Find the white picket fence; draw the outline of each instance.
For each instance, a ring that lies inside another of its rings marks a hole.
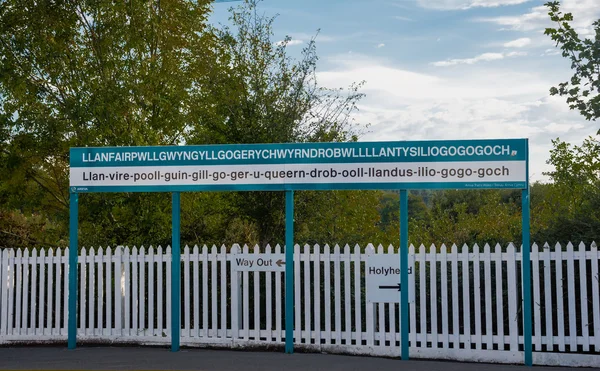
[[[521,253],[511,244],[505,248],[498,246],[410,247],[409,257],[410,345],[410,357],[513,363],[523,363]],[[400,356],[399,304],[367,304],[365,298],[365,263],[369,254],[388,254],[390,259],[399,259],[392,247],[341,247],[295,246],[295,347],[318,351],[371,355]],[[285,340],[284,273],[233,271],[231,261],[241,254],[283,253],[281,246],[251,249],[235,245],[229,250],[225,247],[185,247],[181,253],[182,266],[181,345],[193,346],[245,347],[282,345]],[[81,249],[79,261],[78,341],[150,344],[169,344],[171,316],[170,248]],[[565,247],[533,244],[532,248],[533,338],[534,364],[584,366],[600,366],[600,302],[599,271],[600,255],[596,244],[574,246],[570,243]],[[68,249],[0,250],[0,343],[67,341]]]

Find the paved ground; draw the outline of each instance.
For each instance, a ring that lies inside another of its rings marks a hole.
[[[430,361],[401,361],[396,359],[318,354],[299,354],[287,355],[280,352],[253,352],[218,350],[184,349],[177,353],[172,353],[167,348],[109,347],[81,347],[75,350],[68,350],[64,347],[0,347],[0,369],[5,370],[29,369],[44,370],[185,370],[220,371],[241,370],[248,371],[269,370],[302,371],[306,370],[317,371],[385,371],[389,370],[416,371],[479,371],[483,369],[487,371],[524,371],[532,369],[523,366],[478,364]],[[535,367],[534,371],[553,371],[570,370],[566,368]]]

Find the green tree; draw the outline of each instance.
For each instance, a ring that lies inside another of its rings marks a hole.
[[[521,236],[521,199],[519,193],[511,190],[447,190],[434,192],[431,202],[431,209],[425,218],[411,220],[410,230],[411,236],[411,242],[428,245],[433,244],[437,246],[442,243],[449,244],[455,243],[459,245],[478,243],[504,244],[511,242],[519,241]]]
[[[246,0],[244,5],[231,9],[230,21],[232,25],[211,28],[219,45],[215,53],[220,63],[219,68],[209,69],[206,84],[202,87],[205,93],[215,98],[214,104],[209,107],[200,106],[202,119],[196,124],[189,138],[188,143],[274,143],[320,141],[345,141],[357,138],[352,114],[357,110],[356,104],[364,95],[358,91],[360,84],[353,85],[348,89],[329,89],[318,85],[316,75],[318,57],[316,51],[316,35],[304,47],[298,60],[290,57],[288,50],[289,36],[278,42],[274,38],[273,25],[277,18],[265,15],[257,9],[261,0]]]
[[[230,26],[220,26],[212,29],[217,41],[216,58],[220,63],[219,68],[209,69],[204,92],[214,98],[214,103],[209,107],[202,106],[199,115],[203,118],[191,128],[187,143],[193,144],[216,143],[272,143],[356,140],[357,128],[353,120],[353,114],[357,109],[356,103],[364,96],[358,90],[361,84],[353,85],[347,89],[328,89],[318,85],[316,75],[318,57],[316,51],[316,36],[305,45],[299,59],[290,58],[288,47],[290,37],[278,42],[274,38],[273,25],[277,18],[269,16],[258,10],[259,0],[247,0],[243,5],[231,9]],[[280,192],[245,192],[229,194],[229,198],[238,215],[231,221],[233,229],[241,231],[254,228],[252,235],[257,236],[261,245],[284,242],[284,195]],[[328,204],[330,193],[309,192],[304,194],[297,208],[300,213],[303,204],[310,203],[316,206],[306,206],[313,210],[319,205]]]
[[[600,240],[600,130],[595,137],[590,137],[584,140],[581,145],[572,145],[557,139],[553,141],[553,146],[548,163],[554,166],[555,170],[545,174],[552,178],[553,183],[547,192],[545,209],[554,215],[547,224],[547,228],[541,231],[549,240],[558,241],[583,241],[587,243]]]
[[[342,245],[349,244],[353,246],[358,243],[363,248],[369,243],[389,243],[385,235],[378,226],[380,219],[378,208],[381,191],[305,191],[296,193],[295,238],[298,243],[318,244],[322,245],[327,244],[331,245],[338,244]]]
[[[544,192],[545,196],[539,204],[542,225],[539,231],[540,235],[550,240],[567,241],[571,239],[589,241],[598,238],[599,221],[598,209],[600,194],[600,146],[597,138],[590,137],[580,146],[573,146],[558,139],[554,140],[548,163],[554,166],[555,170],[548,173],[553,182]],[[570,59],[573,75],[570,80],[550,89],[550,95],[566,96],[570,109],[576,109],[588,120],[596,120],[600,115],[600,19],[593,23],[593,38],[582,39],[572,26],[573,18],[572,13],[563,13],[560,9],[560,2],[552,1],[545,4],[548,8],[550,19],[558,25],[554,28],[546,28],[545,33],[560,47],[563,57]]]
[[[201,89],[207,76],[206,70],[214,67],[215,38],[208,30],[206,21],[210,9],[209,0],[189,1],[184,0],[127,2],[6,0],[0,8],[0,142],[0,197],[4,209],[21,209],[25,215],[34,210],[62,226],[65,233],[68,217],[68,148],[75,146],[106,146],[178,144],[184,142],[186,130],[200,120],[197,113],[202,105],[209,105],[210,98]],[[117,241],[124,242],[136,234],[163,235],[156,228],[166,229],[164,212],[169,210],[168,198],[163,195],[122,194],[118,195],[84,195],[81,209],[82,244],[94,243],[109,235]]]
[[[550,89],[550,94],[563,96],[567,97],[566,101],[571,109],[577,109],[588,120],[596,120],[600,115],[600,19],[593,23],[594,39],[582,39],[571,25],[573,18],[572,13],[561,13],[559,0],[545,3],[548,8],[550,19],[557,24],[556,28],[547,28],[545,31],[562,51],[562,55],[570,60],[574,73],[570,80]]]
[[[75,146],[106,146],[325,141],[356,140],[352,116],[362,95],[356,85],[347,90],[321,88],[317,83],[315,70],[317,60],[315,39],[308,43],[299,61],[290,57],[287,50],[288,38],[278,44],[273,38],[273,18],[261,15],[254,0],[231,10],[232,27],[208,27],[209,0],[190,0],[123,2],[70,1],[62,2],[6,0],[0,9],[0,198],[2,211],[28,216],[35,211],[64,238],[68,228],[68,148]],[[283,237],[283,197],[281,193],[252,192],[246,193],[185,195],[182,207],[182,240],[196,243],[267,242],[281,242]],[[82,196],[80,211],[81,245],[169,243],[170,238],[170,196],[165,194],[87,194]],[[323,204],[327,194],[312,191],[304,198],[305,203]],[[39,222],[19,223],[16,216],[6,230]],[[30,244],[30,238],[22,237],[22,245]]]

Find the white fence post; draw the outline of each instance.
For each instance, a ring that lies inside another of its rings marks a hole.
[[[304,300],[304,325],[303,329],[306,337],[305,343],[310,345],[312,336],[311,327],[311,323],[312,315],[311,317],[312,306],[310,284],[311,286],[310,271],[311,262],[310,260],[311,248],[308,244],[304,244],[304,250],[302,255],[304,270],[304,277],[303,282],[304,290],[303,294]]]
[[[249,274],[247,270],[242,273],[242,299],[243,303],[242,306],[243,320],[241,328],[243,329],[244,339],[246,341],[248,341],[250,336],[249,315]],[[244,244],[242,253],[246,256],[249,252],[249,249],[247,245]]]
[[[543,277],[544,281],[545,316],[546,332],[546,351],[553,351],[554,349],[553,315],[552,294],[552,290],[551,285],[552,281],[551,274],[551,265],[552,261],[550,247],[547,242],[543,245],[544,253],[543,257],[544,271]]]
[[[362,343],[362,289],[361,278],[363,275],[361,269],[361,250],[359,245],[357,244],[354,249],[353,262],[354,260],[354,292],[355,300],[354,304],[355,312],[355,323],[356,345],[361,347]],[[315,322],[317,325],[317,334],[318,344],[320,344],[321,333],[320,320],[320,302],[316,301],[316,311]],[[318,301],[319,295],[316,288],[318,282],[320,282],[320,261],[317,259],[315,270],[315,296]],[[318,244],[315,247],[315,255],[318,256],[320,251]]]
[[[9,252],[13,250],[5,249],[0,251],[0,263],[1,267],[0,272],[0,305],[0,336],[4,337],[7,335],[8,323],[8,301],[9,275],[11,271],[9,267],[8,258]]]
[[[239,331],[241,310],[240,304],[240,300],[239,279],[240,273],[233,270],[235,256],[240,253],[240,245],[234,244],[230,250],[231,260],[230,270],[231,284],[231,303],[230,312],[231,322],[232,336],[233,344],[235,345],[240,337]]]
[[[147,259],[148,265],[148,326],[148,336],[156,336],[155,327],[155,286],[156,282],[155,275],[155,258],[154,247],[150,244],[148,251],[148,255]]]
[[[221,296],[220,298],[221,308],[220,312],[221,326],[220,324],[221,335],[216,335],[223,339],[228,338],[227,333],[227,260],[226,245],[221,245],[221,251],[219,255],[220,265],[220,292]],[[271,296],[270,291],[267,296],[270,300]],[[270,336],[267,339],[267,341],[271,341]]]
[[[200,330],[200,295],[202,288],[200,284],[200,252],[198,245],[194,245],[193,249],[192,258],[194,263],[193,268],[193,289],[194,311],[193,310],[194,326],[193,337],[197,339],[201,337]]]
[[[283,272],[275,272],[275,301],[276,309],[275,307],[276,334],[275,341],[283,344],[283,321],[284,321],[282,313],[283,298],[282,281]],[[275,248],[276,254],[282,254],[282,248],[278,243]],[[239,273],[235,275],[239,277]]]
[[[94,260],[94,261],[98,263],[98,275],[96,280],[97,290],[97,299],[96,297],[97,304],[94,309],[96,313],[97,317],[96,326],[97,330],[95,333],[101,337],[103,333],[104,323],[102,314],[104,310],[104,249],[100,246],[97,251],[97,255]]]
[[[190,255],[190,249],[188,245],[184,245],[182,257],[183,261],[183,270],[181,273],[183,274],[182,287],[183,310],[184,314],[181,320],[181,324],[183,325],[183,329],[181,332],[181,337],[190,339],[191,333],[191,325],[190,310],[191,304],[190,293],[190,285],[191,281],[190,276],[190,266],[191,262]]]
[[[592,292],[593,294],[592,299],[594,318],[594,328],[595,348],[595,352],[600,353],[600,275],[599,271],[600,257],[600,253],[598,249],[597,245],[594,241],[591,245],[591,272]]]
[[[476,243],[473,248],[473,271],[474,275],[473,286],[473,299],[475,307],[475,331],[473,336],[475,340],[475,345],[477,350],[482,350],[482,337],[481,314],[481,302],[482,298],[481,293],[480,270],[480,260],[479,247]]]
[[[469,248],[465,243],[462,248],[462,277],[463,299],[463,306],[462,311],[463,317],[464,345],[466,350],[471,350],[471,322],[470,299],[471,294],[470,285],[470,259]]]
[[[254,270],[253,275],[253,297],[254,301],[253,305],[254,309],[254,318],[253,323],[254,327],[253,336],[255,341],[260,341],[261,320],[260,313],[260,272]],[[258,245],[254,245],[253,252],[256,256],[260,254],[260,250]],[[295,306],[298,308],[300,303],[299,300]],[[213,289],[216,290],[216,283]],[[215,312],[216,310],[216,306],[214,306]]]
[[[492,277],[491,260],[492,262],[491,253],[491,249],[490,245],[486,243],[484,247],[484,269],[485,279],[484,277],[485,285],[485,304],[486,336],[486,350],[493,350],[493,320],[492,297]]]
[[[518,323],[521,317],[519,314],[517,306],[517,299],[519,295],[517,283],[516,254],[516,250],[514,245],[510,243],[507,250],[507,280],[508,284],[507,288],[508,298],[508,304],[509,336],[510,350],[514,352],[518,351],[519,338]]]
[[[163,296],[164,289],[165,277],[163,267],[164,267],[165,257],[162,246],[159,245],[157,249],[157,254],[155,258],[157,263],[157,282],[157,289],[156,287],[157,295],[156,303],[157,309],[157,317],[156,330],[157,336],[161,337],[165,337],[168,335],[165,331],[164,307],[168,300],[164,300],[164,294]]]
[[[503,278],[503,263],[504,261],[501,244],[497,244],[495,247],[495,259],[496,281],[495,289],[496,299],[496,308],[497,320],[496,318],[499,350],[505,350],[506,341],[505,341],[504,318],[504,301]]]
[[[344,342],[346,346],[351,345],[352,332],[351,301],[351,285],[350,287],[351,279],[350,275],[351,253],[350,247],[347,243],[344,248],[344,253],[343,257],[344,263],[344,309],[345,307],[344,314]],[[307,322],[308,331],[310,329],[310,316]],[[308,337],[308,341],[310,344],[310,334]],[[310,269],[310,266],[307,268]]]
[[[373,313],[375,304],[373,303],[366,302],[366,329],[367,339],[366,343],[368,347],[374,347],[374,338],[375,326]],[[365,256],[374,255],[376,252],[372,244],[368,244],[365,252]],[[324,273],[326,274],[325,278],[327,283],[329,280],[328,270]],[[325,292],[328,298],[329,296],[329,292],[327,286]],[[325,247],[328,249],[328,246]]]
[[[574,260],[574,251],[572,243],[570,241],[567,245],[567,276],[568,298],[568,316],[569,338],[569,351],[573,352],[577,351],[577,338],[576,321],[577,317],[575,301],[575,288],[574,281],[575,283]]]
[[[533,289],[533,303],[534,329],[532,343],[533,343],[534,351],[541,351],[541,342],[542,338],[541,333],[541,304],[540,285],[539,258],[539,247],[535,242],[532,246],[531,256],[531,260],[533,268],[532,270],[533,282],[532,281]]]
[[[587,285],[587,271],[586,267],[587,265],[586,246],[582,241],[579,245],[579,265],[580,287],[580,298],[578,298],[581,308],[581,323],[583,343],[583,351],[585,352],[589,351],[589,329],[588,308]]]
[[[302,344],[302,318],[301,295],[301,256],[300,252],[301,248],[298,244],[294,244],[291,248],[293,248],[294,264],[294,316],[295,318],[294,322],[295,330],[294,332],[295,344]],[[336,326],[336,331],[338,330]],[[288,248],[286,245],[286,249]]]
[[[333,277],[334,281],[334,306],[335,328],[335,344],[340,346],[342,337],[341,324],[341,314],[342,310],[341,305],[341,274],[340,259],[341,251],[340,247],[337,243],[334,247],[334,273]]]
[[[447,248],[445,244],[442,244],[440,248],[441,253],[438,259],[439,259],[441,263],[440,268],[441,280],[440,278],[441,286],[441,304],[442,318],[441,317],[442,324],[442,348],[448,349],[449,345],[449,333],[450,331],[449,326],[448,313],[449,309],[448,300],[448,284],[449,280],[448,275],[448,259]]]
[[[417,338],[418,342],[422,348],[427,348],[427,317],[426,313],[427,305],[426,301],[427,297],[426,290],[427,282],[426,275],[427,271],[426,250],[425,246],[422,243],[419,247],[418,261],[419,263],[419,323],[420,321],[419,332]]]
[[[20,326],[22,335],[27,335],[29,326],[28,324],[29,296],[29,288],[30,284],[29,275],[29,249],[25,247],[24,255],[22,259],[22,282],[22,316]],[[57,280],[58,285],[60,281]]]
[[[47,297],[46,316],[46,326],[48,335],[53,335],[53,328],[52,323],[53,317],[53,313],[54,289],[55,285],[54,278],[55,280],[54,269],[54,251],[50,248],[48,251],[48,255],[47,259],[48,263]]]
[[[18,249],[15,260],[16,271],[15,284],[16,282],[15,299],[15,316],[13,334],[21,335],[21,329],[22,297],[23,292],[22,287],[23,280],[22,279],[22,271],[23,253],[22,249]],[[48,287],[49,294],[49,298],[51,301],[50,289],[51,285],[49,282]],[[51,313],[50,305],[49,304],[48,313],[48,318]],[[52,269],[52,264],[50,264],[50,269]]]
[[[565,290],[563,275],[562,265],[563,261],[562,254],[562,247],[558,242],[555,246],[555,252],[556,256],[555,260],[556,274],[555,278],[556,290],[557,303],[556,304],[557,312],[556,316],[558,325],[558,347],[560,352],[565,352],[565,341],[564,318],[564,307],[563,294]]]
[[[8,260],[8,269],[9,273],[7,287],[8,285],[8,304],[7,327],[7,334],[14,335],[14,311],[13,304],[14,306],[15,286],[15,278],[16,280],[15,271],[16,263],[14,250],[11,249],[9,253]],[[40,312],[44,311],[43,310],[43,306],[41,306]]]
[[[138,251],[137,259],[137,263],[139,267],[139,272],[138,303],[139,317],[138,319],[139,323],[137,329],[136,335],[146,335],[147,326],[146,321],[145,314],[146,292],[145,286],[146,281],[145,274],[145,259],[146,255],[144,246],[142,245]]]
[[[96,277],[96,261],[97,255],[94,248],[92,246],[89,251],[89,257],[88,255],[89,264],[88,287],[88,297],[87,306],[89,314],[88,315],[88,328],[91,336],[95,335],[95,310],[96,312],[95,304],[97,304],[95,297],[95,293],[96,287],[95,283]]]
[[[453,326],[452,332],[453,336],[453,349],[460,349],[460,336],[459,315],[460,313],[458,299],[459,301],[458,292],[458,274],[458,248],[456,244],[453,244],[451,248],[451,254],[452,286],[451,293],[452,291],[452,308],[453,318],[452,322]]]
[[[429,278],[430,300],[430,311],[429,322],[431,330],[431,344],[433,349],[437,349],[439,340],[438,335],[438,315],[437,317],[438,309],[437,302],[438,298],[437,277],[437,251],[436,247],[433,243],[430,247],[430,253],[428,258],[429,262]]]
[[[122,256],[123,250],[122,246],[117,246],[115,252],[115,260],[114,258],[115,266],[114,281],[116,286],[114,291],[115,291],[115,333],[118,337],[123,335],[124,312],[123,308],[124,302],[124,291],[125,279],[124,275],[123,266]]]
[[[113,323],[112,319],[113,307],[113,292],[115,292],[112,281],[112,267],[113,263],[112,254],[112,250],[110,246],[106,250],[106,254],[105,261],[106,265],[105,284],[105,299],[106,297],[105,316],[106,319],[105,324],[105,328],[101,329],[101,334],[111,337],[112,335]],[[149,284],[154,281],[150,280]],[[115,286],[118,284],[115,282]],[[68,256],[67,254],[64,255]]]
[[[56,265],[55,274],[56,279],[55,282],[55,302],[54,325],[54,334],[60,337],[61,331],[61,307],[62,301],[65,296],[63,292],[61,283],[65,276],[63,271],[61,262],[62,258],[62,252],[60,247],[56,249],[56,256],[54,259],[54,265]]]
[[[377,331],[376,332],[375,340],[380,348],[379,352],[383,352],[386,346],[389,333],[386,325],[386,321],[390,320],[389,315],[386,319],[386,306],[389,310],[390,304],[388,303],[375,303],[375,322]],[[393,248],[390,244],[387,248],[380,244],[377,249],[380,254],[386,254],[391,257],[393,253]]]

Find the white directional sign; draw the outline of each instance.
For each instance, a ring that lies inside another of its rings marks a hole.
[[[233,269],[237,271],[259,271],[268,272],[270,271],[285,272],[285,254],[281,253],[273,253],[271,254],[239,254],[234,256],[232,263]]]
[[[401,287],[400,280],[400,269],[399,256],[395,254],[394,255],[386,254],[376,254],[367,256],[366,273],[366,292],[367,302],[372,303],[400,303],[400,291]],[[412,267],[408,267],[408,273],[412,275]]]

